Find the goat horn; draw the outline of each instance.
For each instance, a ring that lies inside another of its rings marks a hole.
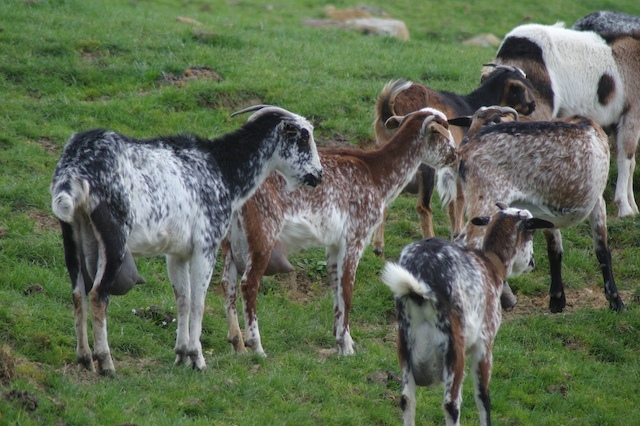
[[[231,116],[232,117],[242,114],[255,111],[259,111],[259,113],[256,113],[249,117],[248,121],[254,120],[259,116],[268,112],[278,112],[286,115],[293,116],[293,113],[283,108],[271,105],[259,104],[261,105],[256,105],[248,107],[242,110],[232,113]]]
[[[508,208],[508,205],[502,202],[498,202],[497,201],[496,206],[501,209],[499,210],[504,210]]]

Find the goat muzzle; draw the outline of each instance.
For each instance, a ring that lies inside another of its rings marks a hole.
[[[320,172],[316,174],[315,175],[310,173],[305,175],[303,179],[303,183],[307,186],[314,188],[321,184],[322,180],[322,172]]]

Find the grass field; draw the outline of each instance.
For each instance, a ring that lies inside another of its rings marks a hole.
[[[292,256],[297,273],[264,279],[258,302],[262,336],[268,358],[234,355],[228,345],[218,266],[208,294],[202,338],[208,369],[201,373],[173,365],[176,323],[162,321],[177,314],[163,258],[138,259],[137,266],[148,283],[112,300],[109,307],[109,339],[118,376],[109,380],[76,366],[71,294],[58,225],[50,211],[49,183],[63,146],[74,132],[100,126],[138,137],[189,132],[212,138],[239,127],[244,119],[230,118],[231,112],[254,103],[277,104],[313,120],[318,144],[343,143],[370,148],[373,138],[373,105],[385,82],[400,77],[424,83],[438,89],[467,93],[477,87],[481,65],[492,59],[496,48],[464,46],[461,41],[480,33],[493,33],[499,38],[521,22],[571,23],[593,11],[613,8],[640,16],[640,4],[636,0],[571,2],[543,0],[537,2],[477,1],[421,2],[372,0],[365,3],[407,23],[412,40],[407,42],[332,28],[314,28],[302,24],[305,20],[323,18],[326,5],[347,9],[361,3],[289,0],[157,1],[0,0],[0,424],[23,425],[218,425],[367,425],[398,424],[401,420],[392,295],[378,278],[384,262],[368,248],[359,266],[350,324],[357,355],[343,358],[333,354],[332,305],[321,248]],[[549,277],[543,236],[536,236],[536,271],[510,282],[520,302],[505,318],[495,345],[491,392],[495,425],[635,425],[640,419],[640,235],[636,218],[618,219],[611,203],[615,173],[614,163],[606,195],[614,273],[628,310],[622,314],[610,313],[602,291],[602,280],[586,222],[562,233],[565,252],[563,268],[569,306],[564,314],[550,315],[547,310]],[[387,259],[396,259],[403,245],[421,238],[413,197],[401,195],[391,208],[386,234]],[[443,424],[442,390],[418,390],[417,420],[422,424]],[[470,379],[465,380],[462,424],[478,423]],[[448,219],[436,206],[436,235],[448,237]],[[182,22],[178,17],[192,18],[201,24]]]

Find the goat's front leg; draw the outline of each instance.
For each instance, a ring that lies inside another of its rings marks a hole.
[[[561,267],[563,252],[562,239],[560,231],[557,227],[553,229],[542,229],[547,243],[547,248],[549,260],[551,279],[549,308],[552,313],[557,313],[562,312],[566,305],[566,298],[564,288],[564,284],[562,280]]]
[[[382,223],[375,229],[373,239],[373,251],[376,256],[383,258],[385,249],[384,244],[384,236],[386,219],[387,219],[388,208],[384,208]]]
[[[187,355],[187,349],[189,338],[189,324],[191,304],[190,305],[191,295],[191,288],[189,282],[189,267],[187,262],[183,259],[176,256],[167,255],[167,266],[168,274],[174,293],[176,301],[177,317],[177,333],[174,351],[176,353],[175,364],[178,365],[186,361]]]
[[[349,319],[355,280],[355,276],[358,264],[364,250],[364,245],[360,242],[354,242],[352,243],[347,243],[346,247],[340,248],[337,252],[327,253],[327,266],[331,282],[331,286],[334,297],[334,336],[335,334],[339,354],[344,355],[351,355],[355,353],[354,343],[350,334]]]
[[[225,296],[225,308],[228,324],[228,328],[227,341],[232,344],[234,352],[239,353],[243,353],[247,352],[244,342],[241,330],[238,321],[237,307],[236,306],[238,285],[237,284],[237,268],[233,258],[233,253],[229,242],[226,238],[222,243],[222,255],[224,264],[221,283]]]
[[[431,206],[431,202],[435,185],[435,169],[424,164],[421,164],[416,175],[418,182],[418,202],[416,209],[420,219],[423,238],[431,238],[435,236],[433,225],[433,212]]]
[[[189,337],[187,345],[187,354],[190,359],[193,369],[201,371],[206,368],[206,364],[203,354],[201,341],[202,327],[206,296],[213,272],[215,264],[215,254],[218,248],[206,250],[195,246],[189,265],[189,278],[191,289],[189,328]]]
[[[592,230],[594,245],[594,250],[599,261],[604,281],[604,292],[612,310],[619,311],[624,311],[624,306],[617,289],[613,275],[612,267],[611,254],[608,248],[607,239],[606,210],[604,199],[602,197],[594,208],[590,215],[590,223]]]

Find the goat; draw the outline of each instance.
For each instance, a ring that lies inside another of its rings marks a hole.
[[[602,36],[590,31],[577,31],[564,28],[561,23],[552,26],[530,24],[518,26],[505,36],[497,52],[495,63],[520,67],[526,72],[529,79],[536,89],[536,110],[530,117],[539,120],[548,120],[555,117],[564,117],[578,114],[590,117],[615,137],[616,144],[618,173],[614,198],[620,217],[636,215],[638,210],[633,191],[633,174],[635,167],[635,155],[640,134],[640,72],[638,65],[640,58],[640,32],[627,32],[624,28]]]
[[[246,352],[245,343],[256,353],[264,355],[258,325],[256,310],[256,298],[262,276],[267,273],[294,270],[285,258],[287,253],[314,247],[325,247],[330,286],[334,297],[334,332],[339,353],[349,355],[354,353],[354,344],[350,333],[349,318],[357,266],[376,226],[381,223],[385,208],[392,202],[415,173],[421,161],[438,168],[454,161],[456,157],[455,148],[444,113],[428,108],[400,117],[389,118],[387,125],[399,128],[393,138],[379,149],[370,151],[341,148],[321,148],[319,152],[324,173],[323,184],[314,191],[286,191],[282,179],[273,173],[245,205],[233,221],[223,249],[224,263],[222,285],[226,294],[225,304],[229,326],[228,340],[236,352]],[[245,320],[245,341],[238,324],[236,306],[237,278],[238,271],[242,274],[241,286]]]
[[[606,134],[592,119],[577,115],[553,121],[512,121],[518,114],[512,109],[487,108],[479,110],[472,120],[489,120],[485,126],[472,124],[477,133],[469,132],[467,142],[458,150],[459,158],[458,163],[439,171],[438,190],[444,206],[456,196],[457,183],[461,183],[467,203],[467,216],[472,217],[490,214],[496,201],[502,201],[512,206],[528,209],[535,216],[555,223],[555,228],[543,231],[547,244],[551,276],[549,309],[552,313],[560,312],[567,306],[561,272],[563,251],[560,229],[572,226],[589,217],[596,254],[604,280],[604,290],[611,309],[621,311],[624,307],[614,281],[610,251],[607,242],[606,209],[603,193],[607,182],[610,155]],[[457,240],[477,248],[481,245],[483,230],[468,222]],[[511,308],[515,302],[509,287],[505,282],[502,305],[506,309]],[[500,115],[507,115],[509,122],[497,122]]]
[[[97,360],[99,374],[114,376],[115,370],[107,340],[106,311],[110,294],[124,294],[139,280],[132,256],[166,255],[168,274],[176,297],[178,321],[175,364],[184,362],[199,370],[206,368],[200,341],[205,296],[214,268],[218,247],[228,228],[232,215],[256,189],[271,171],[279,170],[291,186],[304,185],[314,187],[321,182],[322,172],[311,125],[305,118],[278,107],[259,105],[236,113],[256,111],[240,129],[214,140],[207,140],[194,136],[174,136],[143,140],[136,140],[111,131],[97,129],[75,134],[68,142],[55,169],[51,186],[52,208],[61,225],[66,265],[72,282],[75,324],[77,339],[77,361],[86,368],[95,371],[87,335],[87,295],[93,319],[94,349],[93,359]]]
[[[481,250],[468,248],[437,238],[427,239],[409,244],[402,250],[398,264],[387,262],[380,277],[395,295],[398,325],[397,349],[402,376],[402,406],[405,425],[415,425],[416,387],[444,383],[445,391],[443,408],[447,425],[458,425],[462,398],[461,392],[465,366],[465,355],[471,359],[475,390],[475,399],[482,425],[490,425],[490,407],[489,384],[492,366],[492,346],[501,322],[500,295],[504,278],[516,276],[533,269],[533,231],[540,228],[553,228],[553,223],[533,217],[530,212],[509,207],[498,202],[500,210],[491,217],[475,217],[471,222],[478,226],[488,225]]]
[[[524,115],[530,114],[535,108],[533,89],[522,70],[514,67],[496,66],[492,72],[483,78],[480,87],[465,96],[447,91],[437,91],[421,84],[403,80],[390,81],[383,89],[376,103],[375,109],[376,117],[373,123],[378,146],[386,143],[393,134],[394,130],[386,128],[384,124],[389,117],[395,115],[403,115],[421,108],[428,107],[440,109],[448,118],[471,115],[481,106],[498,105],[512,106]],[[423,237],[427,238],[435,235],[433,230],[431,201],[435,182],[435,170],[423,163],[411,183],[405,188],[405,192],[418,193],[418,203],[416,207],[420,220]],[[464,216],[464,199],[458,199],[452,206],[449,213],[452,233],[455,235],[462,230]],[[384,252],[384,221],[374,234],[374,252],[381,257]],[[457,146],[466,132],[460,127],[451,127],[451,131]]]
[[[640,32],[640,17],[616,11],[597,11],[586,16],[578,20],[572,27],[573,30],[582,31],[592,31],[601,34],[619,33],[623,32],[631,34],[635,32]]]

